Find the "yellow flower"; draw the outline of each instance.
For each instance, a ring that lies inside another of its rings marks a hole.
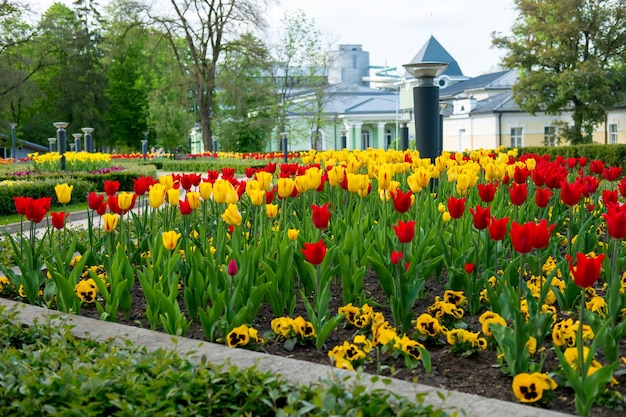
[[[244,346],[248,344],[250,340],[250,334],[249,329],[247,325],[244,324],[235,328],[228,334],[226,338],[228,347],[233,348],[239,346]]]
[[[538,373],[536,372],[531,374],[525,373],[518,374],[513,378],[512,387],[515,395],[518,400],[524,403],[531,403],[539,401],[542,397],[544,390],[554,390],[557,386],[556,382],[546,374]]]
[[[271,322],[271,328],[274,333],[280,336],[287,338],[290,334],[293,327],[293,320],[288,317],[280,317],[278,318],[274,318]]]
[[[300,231],[297,229],[289,229],[288,228],[287,233],[289,240],[293,241],[297,239]]]
[[[71,200],[71,194],[73,189],[73,185],[69,185],[66,183],[62,183],[64,184],[59,184],[55,186],[55,192],[58,200],[60,204],[66,204],[70,202]]]
[[[213,192],[213,184],[209,182],[204,182],[204,181],[199,184],[199,190],[201,198],[205,201],[209,200],[210,199]]]
[[[395,171],[393,165],[389,164],[384,164],[378,171],[377,177],[378,181],[379,189],[384,190],[389,189],[391,182],[393,176]]]
[[[217,179],[213,185],[213,198],[216,203],[224,203],[231,204],[236,203],[239,199],[237,192],[231,182],[223,179]]]
[[[167,194],[168,202],[171,206],[177,206],[179,202],[180,198],[180,190],[175,188],[171,188],[167,190]]]
[[[345,173],[345,170],[343,166],[335,166],[328,170],[327,172],[329,184],[332,186],[338,186],[343,182]]]
[[[294,189],[295,185],[294,179],[289,178],[279,178],[277,182],[277,192],[280,198],[285,198],[290,197]]]
[[[247,189],[246,193],[250,199],[251,203],[256,206],[260,206],[261,204],[265,203],[265,199],[266,191],[261,189],[252,189],[252,188],[248,190]]]
[[[442,218],[445,223],[447,223],[451,221],[451,216],[449,212],[447,211],[446,211],[442,214]]]
[[[225,210],[221,217],[227,224],[233,226],[237,226],[241,225],[242,220],[242,216],[238,209],[236,204],[231,203]]]
[[[421,358],[422,351],[421,351],[424,347],[420,342],[415,341],[404,335],[400,341],[400,347],[402,351],[406,353],[413,358],[417,360]]]
[[[162,233],[162,238],[163,244],[166,249],[171,250],[175,249],[177,243],[181,236],[181,234],[176,232],[172,230],[173,231],[167,231]]]
[[[267,215],[269,218],[273,218],[277,216],[279,209],[278,205],[276,204],[266,204],[266,211]]]
[[[133,198],[134,194],[129,192],[121,192],[118,197],[118,205],[121,210],[125,211],[129,209],[132,205],[133,203]]]
[[[201,195],[198,192],[192,191],[186,193],[186,197],[189,203],[190,209],[194,210],[198,208],[200,204],[200,199]]]
[[[151,185],[149,189],[149,198],[150,206],[155,209],[159,208],[163,203],[165,198],[166,190],[166,186],[160,183],[156,183],[158,184]]]
[[[75,287],[75,292],[78,297],[83,301],[87,303],[91,303],[95,302],[97,291],[97,287],[94,280],[91,278],[84,280],[79,280]]]
[[[293,329],[303,338],[316,337],[315,331],[311,322],[306,321],[302,316],[298,316],[292,321]]]
[[[255,173],[255,178],[259,183],[259,189],[261,189],[267,191],[271,188],[272,174],[265,171],[259,171]]]
[[[482,326],[482,333],[487,336],[491,336],[493,335],[492,331],[491,324],[496,324],[501,325],[506,327],[507,324],[503,317],[496,313],[491,311],[487,311],[480,316],[479,321]]]
[[[102,215],[103,226],[106,232],[113,233],[117,225],[118,221],[118,215],[113,213],[104,213],[106,214]]]
[[[294,178],[294,180],[295,186],[298,192],[298,193],[302,194],[309,190],[309,181],[306,175],[299,175]]]
[[[438,320],[433,317],[427,313],[423,313],[417,318],[416,323],[416,330],[420,335],[434,337],[441,333],[443,329]]]
[[[168,190],[174,187],[174,181],[172,176],[170,175],[166,175],[168,176],[163,176],[159,178],[159,183],[166,189],[164,190]]]

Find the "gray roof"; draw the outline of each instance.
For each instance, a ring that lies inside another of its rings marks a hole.
[[[440,96],[442,99],[451,98],[465,92],[473,90],[504,89],[510,90],[517,78],[515,71],[502,71],[483,75],[482,75],[459,82],[440,90]]]
[[[473,114],[490,113],[499,112],[518,112],[520,110],[513,98],[511,91],[507,91],[477,102],[477,107],[470,112]]]
[[[338,84],[325,87],[325,91],[331,96],[328,101],[324,106],[324,114],[371,114],[392,113],[396,111],[397,101],[397,94],[389,91],[370,88],[358,85],[353,85]]]
[[[453,77],[463,77],[463,74],[457,62],[437,40],[432,36],[431,36],[409,63],[439,62],[448,64],[448,66],[442,75],[447,75]]]

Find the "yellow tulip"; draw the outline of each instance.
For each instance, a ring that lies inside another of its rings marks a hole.
[[[386,164],[379,169],[377,177],[378,181],[379,189],[386,190],[390,187],[391,180],[395,172],[394,166],[390,164]]]
[[[237,192],[231,182],[221,179],[215,181],[213,188],[213,198],[216,203],[222,203],[233,204],[237,202],[239,198]]]
[[[213,192],[213,184],[209,182],[201,182],[199,185],[199,189],[201,198],[205,201],[209,200],[210,199]]]
[[[118,197],[118,205],[121,210],[125,211],[129,209],[132,205],[133,203],[133,198],[134,194],[129,192],[121,192]]]
[[[279,209],[278,205],[276,204],[266,204],[266,211],[267,215],[269,218],[273,218],[277,216]]]
[[[167,190],[168,203],[172,206],[177,206],[179,202],[180,198],[180,190],[175,188],[171,188]]]
[[[176,232],[176,231],[171,230],[173,231],[167,231],[162,233],[162,239],[164,247],[170,251],[176,248],[179,238],[180,240],[181,234]]]
[[[189,203],[190,209],[194,210],[199,207],[200,201],[200,196],[199,192],[191,191],[186,193],[186,196]]]
[[[159,178],[159,183],[164,186],[166,190],[168,190],[174,187],[174,181],[172,176],[170,175],[166,175],[168,176],[163,176]]]
[[[55,186],[55,190],[57,198],[60,204],[66,204],[70,202],[71,198],[71,194],[73,189],[73,185],[69,185],[66,183],[62,183],[64,184],[59,184]]]
[[[113,233],[116,228],[118,221],[118,215],[113,213],[106,213],[102,216],[103,226],[106,232]]]
[[[277,182],[277,191],[280,198],[285,198],[290,197],[292,193],[295,186],[295,183],[293,179],[289,178],[279,178]]]
[[[149,198],[150,206],[155,209],[159,208],[163,204],[165,196],[166,190],[166,186],[160,183],[150,185],[149,192]]]
[[[237,226],[241,225],[242,220],[242,216],[238,209],[236,204],[231,203],[225,210],[221,217],[227,224],[233,226]]]
[[[288,229],[287,234],[289,239],[292,241],[296,240],[298,238],[299,234],[300,231],[297,229]]]
[[[268,172],[264,171],[259,171],[255,173],[255,179],[259,182],[260,186],[260,188],[266,191],[268,191],[271,187],[272,178],[273,178],[272,174]]]
[[[257,189],[250,189],[250,190],[246,192],[246,193],[250,199],[253,205],[258,206],[265,203],[265,196],[266,192],[265,190]]]
[[[306,176],[308,183],[308,190],[316,190],[320,187],[322,180],[322,173],[319,168],[315,167],[310,167],[306,172]]]
[[[330,185],[334,187],[338,186],[343,182],[345,173],[345,170],[343,166],[335,166],[326,172],[328,172],[328,180]]]
[[[300,175],[295,177],[294,181],[296,189],[297,189],[298,193],[302,194],[309,190],[309,183],[308,179],[306,175]]]

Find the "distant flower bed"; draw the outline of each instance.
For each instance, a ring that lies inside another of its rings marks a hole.
[[[65,172],[87,172],[94,171],[110,167],[111,154],[102,153],[75,152],[65,152]],[[43,173],[52,172],[59,172],[62,155],[57,152],[50,152],[43,154],[35,153],[29,154],[27,162],[29,169],[16,173],[16,175],[32,175],[33,172]]]

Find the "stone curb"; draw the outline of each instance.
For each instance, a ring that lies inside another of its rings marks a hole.
[[[374,383],[367,381],[365,376],[323,365],[241,349],[233,349],[222,345],[169,335],[135,327],[92,319],[80,316],[61,313],[57,311],[0,298],[0,306],[5,306],[10,309],[17,307],[18,319],[27,326],[55,317],[72,326],[74,336],[101,341],[116,339],[128,340],[136,344],[144,346],[150,352],[161,348],[175,351],[182,355],[192,355],[192,357],[205,357],[209,361],[215,363],[228,363],[244,368],[254,366],[261,371],[268,371],[281,376],[291,383],[306,385],[334,376],[345,380],[346,385],[357,382],[372,389],[381,388],[414,401],[416,394],[425,394],[424,403],[440,407],[449,412],[457,411],[460,416],[474,417],[495,416],[520,417],[571,417],[571,415],[464,393],[439,389],[425,385],[394,379],[388,384],[378,381]]]

